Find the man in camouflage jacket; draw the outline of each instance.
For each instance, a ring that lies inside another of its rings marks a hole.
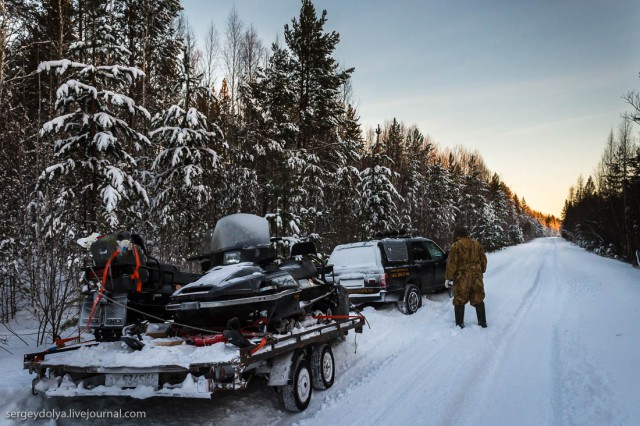
[[[453,285],[453,301],[456,325],[464,329],[464,316],[465,304],[468,302],[476,308],[478,323],[483,328],[487,327],[484,300],[485,295],[483,281],[483,274],[486,270],[487,260],[483,247],[478,241],[469,238],[467,228],[460,226],[454,230],[454,241],[449,252],[445,276],[447,288]]]

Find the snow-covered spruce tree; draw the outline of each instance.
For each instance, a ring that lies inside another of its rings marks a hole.
[[[39,172],[33,153],[36,130],[33,125],[34,109],[38,107],[38,97],[34,96],[32,80],[26,76],[35,68],[30,61],[33,49],[33,30],[38,12],[34,5],[20,1],[2,1],[0,3],[0,177],[3,186],[0,192],[0,322],[5,322],[13,318],[18,308],[19,297],[17,293],[22,286],[19,262],[26,249],[29,222],[25,215],[27,195],[31,190],[34,181]]]
[[[459,209],[458,202],[460,189],[458,183],[451,174],[448,168],[445,167],[440,159],[436,159],[433,164],[429,165],[426,172],[426,182],[423,188],[421,199],[421,215],[423,219],[420,230],[423,235],[428,236],[438,243],[445,247],[451,244],[451,238],[456,219],[459,214]]]
[[[430,160],[432,148],[432,144],[428,142],[416,126],[408,130],[404,138],[403,153],[405,168],[400,172],[401,176],[401,193],[404,200],[401,205],[400,214],[401,228],[411,233],[415,232],[423,220],[421,205],[421,197],[423,189],[426,184],[425,177],[426,166]]]
[[[468,171],[459,177],[461,185],[460,194],[458,204],[460,213],[457,219],[458,224],[462,224],[467,226],[472,236],[479,239],[477,233],[488,226],[488,221],[492,220],[493,217],[486,208],[488,191],[488,186],[483,176],[487,172],[481,159],[476,154],[472,154],[467,160],[467,164],[462,164],[463,169]],[[484,241],[479,240],[483,245]]]
[[[479,240],[487,251],[494,251],[502,247],[504,240],[507,235],[503,222],[495,210],[492,202],[489,202],[481,206],[481,220],[476,223],[472,228],[473,237]]]
[[[490,251],[494,251],[506,246],[509,244],[508,233],[508,226],[506,219],[508,206],[503,204],[507,199],[500,188],[500,181],[498,175],[494,174],[488,189],[487,196],[487,203],[483,206],[482,215],[482,219],[474,228],[474,234],[482,243],[485,249]]]
[[[381,138],[384,142],[385,149],[385,153],[393,163],[395,169],[398,173],[392,180],[393,184],[401,194],[405,192],[403,187],[404,181],[404,173],[407,168],[407,159],[405,148],[405,125],[401,123],[394,117],[391,123],[387,123],[382,130]]]
[[[327,193],[328,203],[333,219],[333,226],[329,232],[325,232],[325,236],[334,244],[350,242],[358,238],[357,231],[358,222],[357,217],[361,199],[358,191],[360,180],[360,172],[356,166],[360,161],[364,143],[355,109],[349,104],[340,126],[340,137],[345,147],[345,153],[346,157],[342,158],[335,173],[335,180],[331,185],[332,190]]]
[[[79,3],[78,27],[82,30],[77,40],[68,49],[69,58],[43,62],[38,67],[38,73],[49,72],[66,79],[57,90],[55,108],[61,114],[43,125],[41,133],[42,137],[54,137],[52,162],[40,175],[30,206],[30,211],[34,218],[34,246],[24,261],[34,314],[41,324],[39,342],[58,334],[72,315],[81,261],[75,242],[78,236],[94,231],[107,232],[134,221],[135,213],[131,207],[138,198],[148,203],[147,194],[136,178],[137,166],[135,153],[149,143],[145,135],[128,125],[131,118],[139,115],[145,119],[150,118],[148,112],[123,93],[143,74],[135,67],[127,66],[124,57],[129,51],[119,44],[118,34],[113,31],[116,15],[113,2],[105,0],[92,0]]]
[[[259,154],[256,149],[259,145],[260,136],[256,120],[246,117],[252,117],[251,109],[247,107],[247,98],[251,92],[250,84],[252,80],[241,80],[239,84],[239,101],[244,114],[234,114],[231,107],[231,100],[226,80],[224,78],[219,96],[219,106],[217,114],[208,116],[216,119],[223,131],[228,144],[228,148],[224,163],[222,181],[226,187],[225,196],[221,199],[222,209],[226,214],[241,212],[254,212],[258,210],[258,198],[259,190],[257,169]]]
[[[357,148],[362,142],[356,137],[344,137],[346,128],[358,122],[354,111],[349,112],[341,98],[341,90],[351,74],[351,69],[341,71],[332,55],[340,37],[336,32],[325,33],[326,11],[318,18],[312,2],[304,0],[298,17],[285,27],[285,47],[274,43],[267,67],[257,73],[255,80],[250,82],[245,97],[245,123],[248,129],[246,136],[252,143],[256,157],[256,174],[260,189],[258,209],[262,214],[281,217],[274,224],[282,223],[286,228],[277,230],[287,235],[301,233],[306,234],[334,229],[334,225],[326,214],[339,203],[333,195],[337,185],[336,172],[357,160]]]
[[[45,236],[51,236],[60,232],[81,232],[114,230],[126,219],[134,213],[126,208],[138,197],[148,202],[146,191],[135,178],[137,165],[134,154],[150,142],[142,133],[129,126],[128,121],[132,116],[140,115],[148,119],[149,113],[123,93],[142,73],[139,69],[125,65],[124,56],[128,53],[127,49],[118,44],[117,35],[112,32],[114,15],[108,0],[92,0],[83,3],[84,38],[70,46],[69,53],[73,60],[65,59],[40,63],[38,72],[50,72],[69,76],[57,91],[56,108],[61,114],[43,125],[42,135],[57,135],[53,148],[54,163],[45,169],[38,182],[38,192],[48,197],[53,208],[44,223]]]
[[[6,323],[15,317],[18,309],[18,293],[20,274],[17,261],[18,243],[12,238],[11,237],[0,237],[0,323]]]
[[[116,21],[116,30],[121,34],[122,40],[128,50],[127,63],[132,64],[137,64],[144,73],[131,91],[131,96],[136,102],[146,106],[149,111],[158,111],[168,106],[173,102],[171,98],[172,92],[166,89],[175,84],[178,75],[179,63],[179,58],[182,46],[176,23],[182,7],[179,0],[127,0],[121,2],[121,18]]]
[[[514,202],[509,189],[500,179],[498,175],[494,173],[489,186],[489,196],[490,202],[500,223],[498,225],[502,231],[497,238],[497,244],[496,249],[522,243],[523,241],[522,233],[517,218]]]
[[[212,92],[199,85],[202,77],[194,72],[189,50],[184,49],[179,81],[182,100],[179,105],[173,105],[153,118],[150,136],[160,150],[151,167],[156,176],[152,206],[154,214],[160,227],[160,240],[161,255],[165,260],[180,263],[187,257],[197,254],[200,248],[201,240],[207,229],[211,229],[219,213],[216,209],[216,200],[220,195],[217,178],[219,173],[219,155],[225,146],[222,133],[216,125],[209,123],[204,115],[195,108],[196,97],[210,97]]]
[[[185,29],[178,24],[182,7],[179,0],[127,0],[119,2],[118,18],[115,22],[115,29],[128,51],[125,57],[126,63],[136,65],[143,73],[129,88],[128,94],[136,103],[144,106],[154,113],[165,109],[177,102],[177,93],[169,89],[175,86],[180,65],[180,56],[183,43],[182,31]],[[138,153],[136,157],[139,174],[138,180],[147,188],[153,186],[153,176],[149,171],[157,153],[156,147],[150,147]],[[146,237],[151,247],[155,246],[155,224],[148,214],[144,200],[138,200],[133,210],[146,213],[140,214],[136,221],[136,230]],[[146,129],[148,124],[143,116],[131,119],[130,124]]]
[[[380,138],[381,130],[379,125],[376,131],[376,141],[367,151],[363,159],[364,166],[360,174],[359,191],[361,199],[358,207],[359,231],[361,238],[370,238],[381,232],[388,232],[397,228],[399,222],[397,204],[402,202],[402,198],[394,186],[391,180],[395,175],[391,168],[392,164],[391,160],[386,156],[384,143]]]
[[[280,45],[275,42],[272,46],[272,53],[265,69],[259,69],[256,80],[248,82],[244,89],[242,98],[244,103],[245,115],[246,140],[255,154],[255,168],[258,185],[257,192],[258,214],[271,217],[272,233],[278,236],[289,235],[295,230],[283,227],[293,219],[290,209],[290,202],[292,187],[290,172],[285,151],[294,144],[296,128],[292,121],[292,106],[294,102],[294,91],[290,76],[291,72],[288,52]]]
[[[522,229],[522,233],[524,238],[524,241],[528,241],[534,238],[543,236],[543,225],[534,217],[533,212],[530,208],[526,202],[524,198],[521,199],[520,208],[521,211],[519,219],[520,228]]]
[[[353,156],[353,147],[358,142],[351,139],[343,139],[339,137],[341,121],[345,118],[345,106],[342,101],[341,90],[348,80],[354,69],[342,70],[332,55],[340,39],[339,34],[334,31],[326,33],[324,28],[327,21],[327,13],[324,9],[319,17],[311,0],[303,0],[298,19],[292,19],[291,26],[285,25],[285,40],[290,53],[291,80],[294,98],[292,118],[297,130],[294,135],[294,142],[287,160],[293,175],[292,185],[297,189],[291,200],[291,207],[304,218],[307,233],[325,229],[329,223],[328,219],[322,221],[320,216],[330,208],[326,203],[327,191],[332,189],[337,169],[345,166],[347,161]]]

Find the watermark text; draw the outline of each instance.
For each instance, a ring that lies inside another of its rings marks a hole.
[[[118,410],[83,410],[69,409],[65,410],[43,409],[35,411],[7,411],[5,418],[14,420],[23,421],[46,420],[51,419],[55,420],[66,419],[88,420],[97,419],[146,419],[146,411],[128,411],[120,409]]]

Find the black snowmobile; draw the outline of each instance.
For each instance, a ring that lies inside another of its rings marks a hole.
[[[159,322],[171,318],[165,308],[172,293],[180,286],[196,281],[202,275],[182,272],[172,265],[161,263],[147,252],[143,239],[138,235],[127,232],[120,232],[98,237],[96,233],[91,238],[79,240],[80,244],[90,248],[93,265],[85,269],[84,277],[85,283],[83,290],[86,297],[82,305],[78,326],[81,331],[91,330],[98,341],[110,341],[120,339],[127,327],[138,326],[146,321]]]
[[[313,242],[296,243],[291,248],[291,260],[278,261],[276,251],[272,246],[267,219],[249,214],[235,214],[223,218],[217,222],[214,230],[205,240],[205,254],[192,259],[200,261],[203,271],[208,271],[199,279],[177,290],[171,297],[167,310],[175,314],[176,323],[212,330],[217,330],[231,327],[246,330],[286,332],[298,321],[308,316],[332,316],[338,318],[349,314],[348,296],[345,289],[326,280],[325,276],[332,268],[312,259],[317,252]]]

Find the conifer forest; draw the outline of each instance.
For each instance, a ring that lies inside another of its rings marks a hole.
[[[585,180],[583,176],[579,176],[575,185],[571,187],[563,211],[562,234],[564,238],[600,255],[617,258],[640,266],[640,146],[634,134],[634,123],[640,122],[640,95],[636,92],[631,92],[624,97],[632,107],[634,112],[626,115],[615,130],[612,129],[605,143],[601,159],[591,175]]]
[[[341,35],[324,27],[332,12],[317,9],[311,0],[301,0],[299,15],[290,18],[277,40],[261,40],[254,27],[231,10],[225,28],[211,28],[204,40],[197,36],[185,17],[179,0],[0,0],[0,181],[0,319],[5,323],[22,310],[29,310],[41,325],[42,342],[60,333],[77,311],[79,279],[87,254],[75,241],[90,234],[128,230],[142,235],[151,251],[160,259],[188,269],[187,257],[199,254],[203,237],[224,215],[245,211],[268,218],[273,236],[314,240],[324,254],[336,245],[399,230],[429,237],[447,250],[455,225],[463,224],[490,252],[556,232],[559,219],[533,211],[496,173],[488,169],[480,154],[461,147],[443,148],[415,125],[407,125],[390,110],[389,119],[375,128],[362,128],[350,80],[357,71],[333,58]],[[640,241],[640,155],[627,120],[618,132],[613,132],[597,176],[578,183],[565,208],[564,232],[580,244],[629,259]]]

